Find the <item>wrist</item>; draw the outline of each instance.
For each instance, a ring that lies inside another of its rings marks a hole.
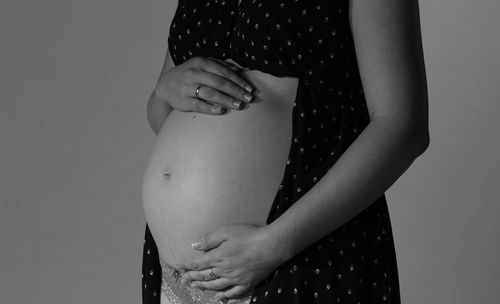
[[[164,97],[168,95],[166,91],[166,84],[167,84],[164,73],[159,78],[153,91],[151,95],[156,100],[163,103],[167,103],[168,105],[168,100]]]
[[[167,102],[160,96],[163,96],[162,88],[161,87],[159,83],[158,83],[153,90],[152,95],[151,93],[151,98],[155,100],[156,101],[163,102]]]
[[[265,248],[269,248],[272,258],[275,260],[277,264],[281,264],[292,258],[294,254],[293,251],[293,245],[283,234],[282,236],[272,223],[262,227],[262,238],[265,245],[264,246]]]

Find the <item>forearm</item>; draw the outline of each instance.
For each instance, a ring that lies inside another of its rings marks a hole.
[[[154,91],[151,94],[147,103],[147,118],[150,126],[154,133],[158,134],[162,126],[168,115],[169,115],[173,108],[167,103],[158,99]]]
[[[172,59],[170,55],[169,49],[167,44],[167,48],[163,65],[156,85],[148,100],[147,105],[147,118],[150,125],[155,134],[158,134],[163,124],[167,117],[173,109],[166,101],[160,100],[156,92],[159,89],[162,78],[162,76],[175,66]]]
[[[358,137],[325,175],[303,196],[283,214],[266,228],[267,237],[272,241],[279,244],[283,260],[287,260],[305,248],[343,225],[383,194],[408,168],[412,163],[427,147],[427,135],[418,128],[403,127],[394,122],[384,118],[372,120]]]

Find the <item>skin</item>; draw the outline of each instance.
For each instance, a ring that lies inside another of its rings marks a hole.
[[[241,68],[233,63],[210,57],[194,57],[182,64],[175,66],[169,52],[167,50],[162,70],[155,88],[149,98],[147,105],[147,114],[150,125],[154,132],[158,133],[167,117],[174,108],[180,111],[191,111],[214,115],[223,114],[226,107],[239,110],[243,108],[241,103],[250,103],[253,99],[252,91],[254,89],[251,84],[239,75]],[[203,85],[199,90],[199,99],[193,94],[199,85]],[[250,99],[244,98],[247,93]]]
[[[222,299],[241,295],[272,272],[275,268],[324,236],[342,226],[387,190],[429,146],[428,115],[428,97],[420,30],[418,0],[401,1],[395,0],[372,1],[368,0],[357,0],[350,3],[350,19],[361,76],[371,121],[325,176],[307,193],[272,224],[260,227],[240,224],[225,226],[214,232],[207,234],[192,246],[205,253],[198,258],[184,261],[183,268],[188,269],[183,275],[183,281],[196,287],[222,291],[217,296]],[[219,278],[211,279],[209,275],[210,267]]]

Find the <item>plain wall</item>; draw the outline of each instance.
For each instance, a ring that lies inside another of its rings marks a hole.
[[[146,121],[145,103],[162,65],[174,1],[81,1],[69,0],[25,1],[3,0],[0,8],[0,303],[140,303],[142,250],[145,221],[140,196],[142,174],[155,137]],[[403,303],[495,303],[499,297],[500,275],[499,256],[500,207],[499,180],[500,131],[497,123],[499,113],[500,29],[500,2],[496,0],[421,0],[422,29],[429,85],[431,146],[387,192],[397,250]]]

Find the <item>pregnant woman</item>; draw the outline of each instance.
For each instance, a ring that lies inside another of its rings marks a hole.
[[[427,92],[421,42],[417,1],[283,0],[279,1],[239,0],[179,0],[169,31],[167,55],[157,85],[148,102],[148,117],[151,127],[159,135],[143,179],[143,203],[147,222],[143,261],[143,303],[168,304],[216,303],[221,300],[233,303],[400,303],[398,273],[390,220],[384,193],[428,146]]]

